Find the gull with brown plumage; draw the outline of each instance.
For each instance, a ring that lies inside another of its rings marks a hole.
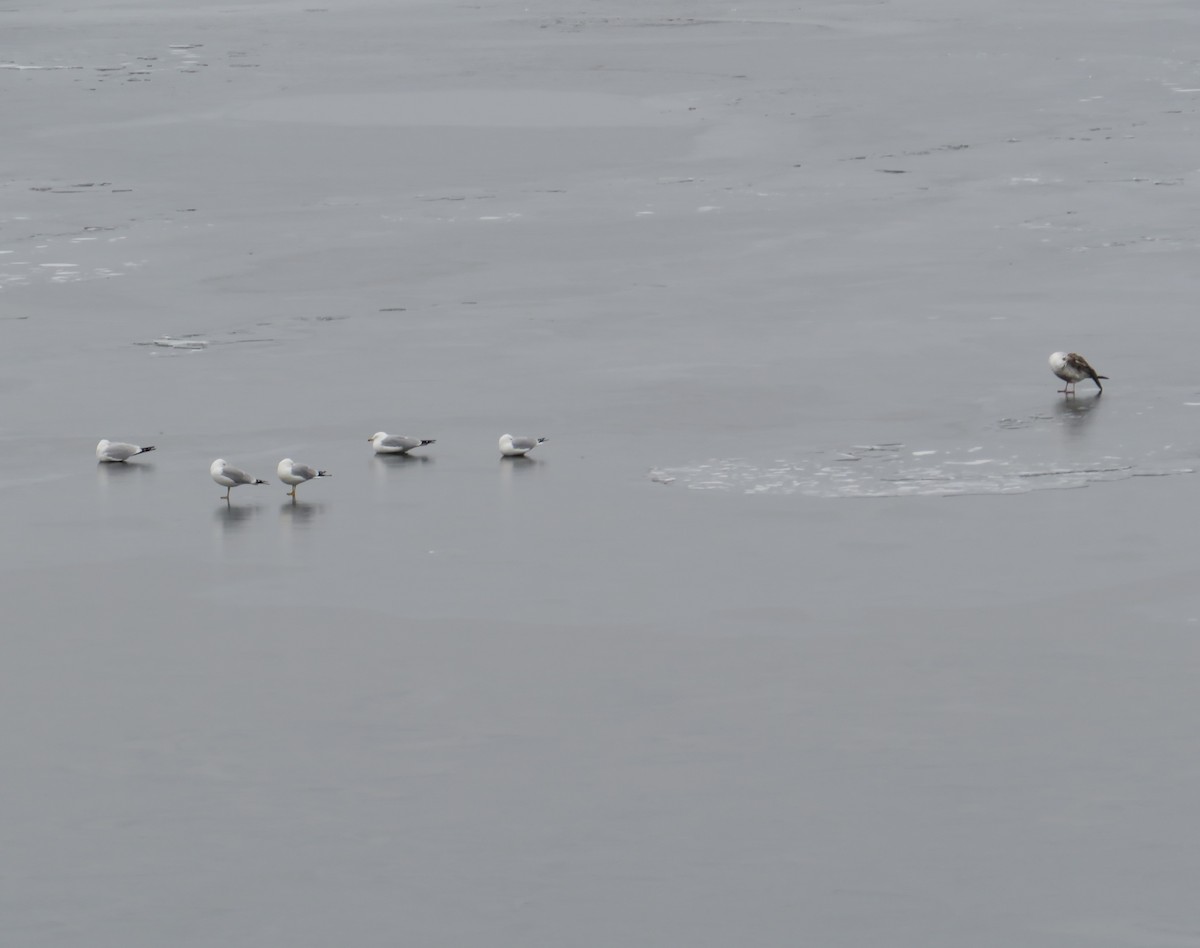
[[[1050,366],[1054,374],[1067,384],[1059,392],[1069,396],[1075,395],[1075,384],[1085,379],[1093,380],[1102,394],[1103,390],[1100,380],[1109,378],[1098,374],[1082,355],[1072,352],[1059,352],[1052,353],[1049,359]]]

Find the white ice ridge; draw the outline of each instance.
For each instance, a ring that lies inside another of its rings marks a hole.
[[[856,445],[849,449],[820,452],[809,457],[760,463],[743,458],[715,458],[679,467],[655,467],[650,470],[650,479],[659,483],[672,483],[696,490],[715,490],[747,494],[797,494],[825,498],[855,497],[939,496],[1024,493],[1036,490],[1081,488],[1093,483],[1143,476],[1166,476],[1195,473],[1196,469],[1185,464],[1151,458],[1135,459],[1106,456],[1079,462],[1056,459],[1029,459],[1016,456],[978,456],[979,447],[933,451],[907,451],[904,445]]]

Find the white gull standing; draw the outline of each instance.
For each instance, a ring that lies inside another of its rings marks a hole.
[[[436,439],[422,439],[409,437],[401,435],[390,435],[380,430],[367,440],[372,444],[375,454],[406,454],[414,448],[427,446],[435,443]]]
[[[96,458],[102,462],[123,462],[136,455],[156,450],[153,445],[143,446],[122,442],[113,442],[103,438],[96,446]]]
[[[309,466],[295,463],[291,458],[285,458],[280,461],[277,467],[277,475],[283,483],[292,485],[292,490],[287,494],[293,498],[293,503],[296,499],[296,489],[299,484],[312,479],[331,476],[327,471],[315,469]]]
[[[1102,394],[1103,388],[1099,381],[1109,377],[1097,374],[1084,357],[1074,352],[1063,352],[1059,351],[1052,354],[1049,358],[1049,363],[1053,373],[1066,383],[1063,390],[1058,390],[1066,395],[1075,395],[1075,383],[1089,378],[1094,381]]]
[[[515,437],[510,434],[503,434],[499,440],[499,450],[504,457],[515,457],[524,456],[540,444],[548,440],[546,437],[535,437],[521,436]]]
[[[220,499],[230,500],[230,492],[232,487],[244,484],[256,485],[268,483],[266,481],[249,475],[240,469],[228,464],[224,459],[217,459],[210,465],[210,474],[213,480],[220,485],[227,487],[226,494]]]

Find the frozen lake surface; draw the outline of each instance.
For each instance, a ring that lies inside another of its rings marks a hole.
[[[1200,602],[1192,511],[1200,466],[1194,131],[1200,72],[1192,47],[1200,12],[1180,3],[954,2],[483,4],[335,0],[322,4],[11,1],[0,8],[0,86],[6,144],[0,179],[0,509],[8,542],[2,545],[0,942],[28,946],[688,946],[1200,946],[1194,823]],[[1055,350],[1079,350],[1112,381],[1066,402],[1045,360]],[[271,481],[222,501],[207,467],[218,456]],[[333,472],[289,501],[273,472],[283,456]],[[407,458],[374,457],[366,440],[379,429],[438,441]],[[100,437],[158,446],[124,467],[94,463]],[[550,437],[527,461],[500,460],[495,442],[503,432]]]

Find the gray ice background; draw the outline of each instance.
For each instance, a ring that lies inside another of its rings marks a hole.
[[[1200,9],[1190,3],[978,0],[533,3],[0,0],[0,519],[0,597],[0,944],[19,946],[912,946],[1200,946],[1197,482],[1197,147]],[[1045,363],[1053,349],[1081,350],[1112,382],[1065,402]],[[218,455],[272,481],[222,503],[206,469]],[[419,458],[375,459],[365,440],[377,429],[439,440]],[[288,501],[273,469],[283,455],[334,472]],[[159,445],[123,468],[93,462],[100,437]],[[495,444],[501,432],[551,436],[526,463],[500,462]]]

